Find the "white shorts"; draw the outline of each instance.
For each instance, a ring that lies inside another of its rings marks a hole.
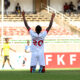
[[[40,65],[45,66],[45,62],[44,53],[38,53],[40,52],[36,53],[37,52],[33,53],[32,52],[31,59],[31,66],[36,66],[37,64],[38,62],[39,64]]]

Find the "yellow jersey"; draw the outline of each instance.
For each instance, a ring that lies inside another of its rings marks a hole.
[[[10,47],[9,43],[4,43],[3,46],[3,50],[4,56],[9,56],[9,51]]]

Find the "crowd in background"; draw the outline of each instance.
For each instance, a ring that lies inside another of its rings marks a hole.
[[[5,13],[8,17],[8,11],[7,11],[10,6],[10,1],[8,0],[4,0],[4,5]],[[15,7],[15,11],[14,12],[16,15],[21,14],[21,7],[19,3],[17,3],[17,5]]]
[[[80,0],[78,0],[77,3],[77,9],[76,7],[72,1],[68,3],[66,1],[63,7],[64,9],[63,8],[65,14],[66,13],[72,13],[70,12],[76,13],[80,13]],[[4,4],[5,14],[9,15],[8,14],[8,11],[7,10],[10,6],[10,0],[4,0]],[[16,15],[21,14],[21,7],[19,3],[17,3],[17,5],[15,7],[15,11],[14,12]]]
[[[69,13],[73,12],[76,13],[80,13],[80,0],[78,0],[77,3],[77,9],[76,7],[73,3],[72,1],[68,4],[69,3],[65,2],[64,7],[64,14],[65,12]]]
[[[8,0],[4,0],[4,4],[5,14],[9,15],[8,14],[7,8],[8,9],[10,5],[10,1]]]

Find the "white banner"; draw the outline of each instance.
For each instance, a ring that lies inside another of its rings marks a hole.
[[[13,69],[30,69],[31,55],[31,53],[10,53],[10,57],[9,55],[11,66],[12,64]],[[4,58],[0,56],[0,69],[2,69],[3,61]],[[6,62],[3,69],[11,69],[8,63],[7,64],[7,60]],[[23,63],[24,63],[24,64],[23,65]]]

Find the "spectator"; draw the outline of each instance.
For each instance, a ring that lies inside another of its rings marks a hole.
[[[72,1],[71,1],[69,5],[69,8],[71,12],[74,12],[76,10],[74,8],[75,6]]]
[[[78,0],[78,3],[77,8],[79,14],[80,12],[80,0]]]
[[[64,13],[67,12],[69,12],[69,5],[66,3],[65,2],[64,9]]]
[[[15,8],[15,13],[17,14],[21,14],[21,8],[19,4],[18,2]]]
[[[8,17],[8,13],[7,9],[8,9],[10,5],[10,1],[8,0],[4,0],[4,5],[5,13]]]

